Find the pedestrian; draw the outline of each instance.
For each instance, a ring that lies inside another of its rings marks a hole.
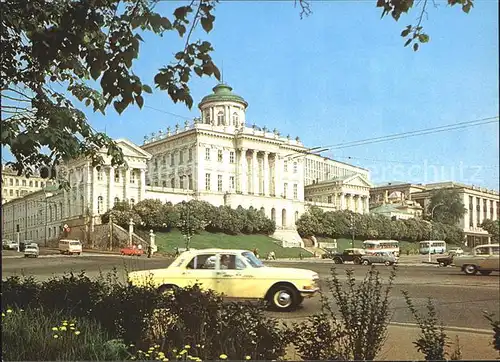
[[[299,259],[302,260],[303,258],[302,252],[299,252]]]
[[[148,258],[151,258],[152,256],[152,250],[151,245],[148,245],[147,248],[147,252]]]

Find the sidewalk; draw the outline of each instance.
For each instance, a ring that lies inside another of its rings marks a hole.
[[[399,360],[424,360],[423,354],[417,351],[416,347],[413,343],[418,337],[421,330],[417,327],[411,326],[389,325],[386,341],[376,359],[380,361]],[[493,360],[500,357],[498,353],[494,349],[492,345],[493,337],[493,329],[490,334],[482,333],[474,333],[445,328],[445,332],[449,339],[448,343],[452,346],[446,349],[449,353],[453,353],[456,336],[458,336],[462,355],[462,360]],[[292,346],[288,351],[287,355],[287,359],[292,360],[301,360]]]

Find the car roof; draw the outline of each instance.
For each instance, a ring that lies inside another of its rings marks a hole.
[[[193,250],[185,251],[181,253],[182,256],[191,255],[199,255],[208,253],[225,254],[223,253],[232,254],[241,254],[245,252],[250,252],[249,250],[239,249],[231,249],[211,248],[207,248],[205,249],[197,249]]]

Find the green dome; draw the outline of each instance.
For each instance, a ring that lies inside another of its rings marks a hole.
[[[214,93],[206,96],[201,101],[198,106],[200,109],[205,103],[212,102],[216,102],[227,101],[236,102],[244,105],[245,109],[249,104],[240,96],[232,93],[232,89],[229,85],[223,84],[217,84],[213,89]]]

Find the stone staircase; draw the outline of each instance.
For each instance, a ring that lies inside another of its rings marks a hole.
[[[304,247],[304,243],[302,239],[296,230],[277,229],[273,235],[271,237],[279,241],[282,246],[285,247]]]
[[[322,255],[326,253],[323,249],[316,247],[307,246],[303,248],[312,254],[317,256],[315,257],[321,258]]]

